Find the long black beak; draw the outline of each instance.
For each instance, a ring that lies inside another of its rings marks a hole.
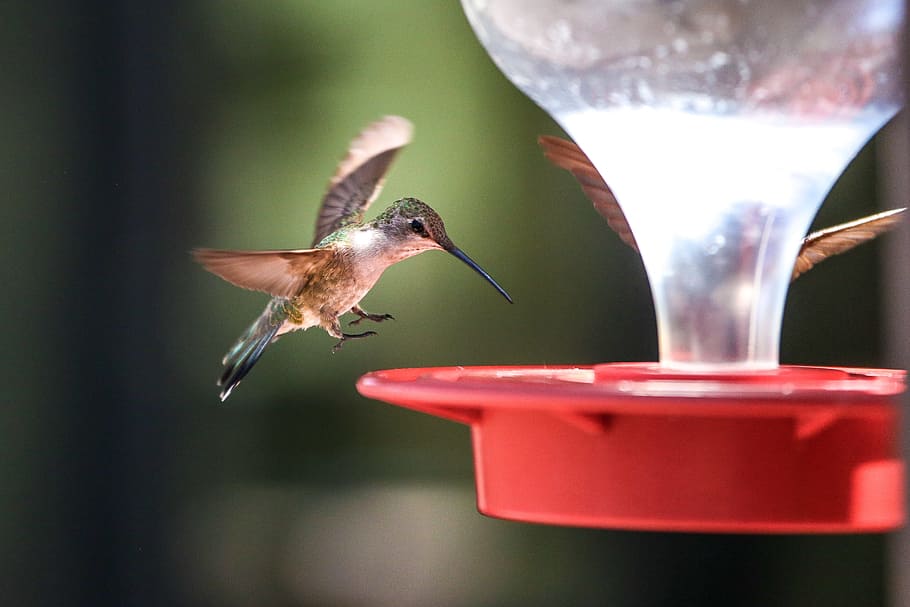
[[[509,303],[513,303],[512,299],[508,293],[484,270],[475,262],[461,250],[454,246],[450,248],[446,247],[447,251],[462,261],[473,269],[491,284],[501,294],[502,294]]]

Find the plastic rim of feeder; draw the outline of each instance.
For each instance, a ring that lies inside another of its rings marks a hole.
[[[451,367],[385,370],[363,375],[356,387],[364,396],[471,425],[479,511],[490,516],[529,522],[592,527],[708,532],[778,533],[882,532],[899,527],[904,521],[904,466],[898,451],[898,395],[904,391],[905,371],[891,370],[792,366],[759,372],[698,374],[667,371],[652,363],[620,363],[583,367]]]

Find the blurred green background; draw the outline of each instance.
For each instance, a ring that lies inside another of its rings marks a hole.
[[[556,124],[508,83],[480,48],[456,1],[336,1],[39,2],[4,4],[0,29],[5,93],[2,97],[4,216],[5,403],[0,411],[2,584],[8,605],[380,606],[387,605],[878,605],[886,602],[885,539],[881,536],[762,537],[624,532],[534,526],[489,519],[476,514],[468,428],[363,399],[353,386],[369,370],[406,366],[654,360],[657,352],[653,311],[641,261],[606,228],[570,175],[547,164],[536,145],[537,134],[562,134]],[[390,113],[405,115],[416,124],[416,139],[398,159],[376,208],[404,195],[422,197],[444,216],[452,239],[490,272],[517,301],[510,307],[474,273],[442,253],[420,256],[390,269],[363,303],[368,310],[395,314],[376,337],[331,355],[332,338],[317,330],[278,341],[226,404],[219,404],[214,383],[222,354],[265,304],[265,296],[236,289],[192,264],[191,247],[275,248],[308,246],[321,193],[350,140],[366,123]],[[781,348],[783,362],[877,366],[885,365],[877,243],[821,266],[792,287]],[[879,210],[876,152],[870,146],[850,167],[819,214],[817,228]]]

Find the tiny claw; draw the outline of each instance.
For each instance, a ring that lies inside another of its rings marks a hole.
[[[338,352],[346,341],[350,339],[356,339],[370,337],[378,334],[374,331],[368,331],[356,334],[352,334],[342,333],[342,339],[337,343],[333,346],[332,351],[334,353]]]
[[[366,314],[354,319],[349,322],[349,326],[358,325],[362,320],[366,319],[370,320],[374,322],[382,322],[386,320],[394,320],[394,317],[390,314]]]

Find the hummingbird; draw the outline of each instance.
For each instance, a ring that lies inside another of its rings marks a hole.
[[[615,231],[622,241],[638,252],[638,247],[630,227],[613,193],[597,169],[583,151],[573,142],[554,136],[542,135],[537,139],[546,156],[554,165],[572,172],[599,214],[606,220],[609,227]],[[897,226],[903,218],[906,208],[896,208],[811,233],[804,239],[791,275],[791,282],[827,258],[847,251]]]
[[[439,215],[427,204],[415,198],[400,198],[370,222],[364,222],[364,214],[381,191],[387,171],[399,151],[411,140],[413,128],[409,121],[399,116],[386,116],[365,128],[353,141],[330,181],[318,214],[313,242],[310,249],[249,251],[197,248],[192,255],[206,270],[239,287],[264,292],[272,296],[262,313],[242,335],[222,359],[223,372],[217,384],[221,388],[220,397],[223,402],[260,358],[267,346],[283,334],[318,326],[339,340],[332,350],[337,352],[347,340],[372,336],[377,332],[344,333],[340,317],[351,312],[358,317],[349,323],[354,326],[364,320],[379,322],[393,319],[391,314],[371,314],[360,307],[360,302],[389,266],[426,251],[442,250],[461,260],[484,278],[511,304],[512,298],[491,276],[452,242]]]

